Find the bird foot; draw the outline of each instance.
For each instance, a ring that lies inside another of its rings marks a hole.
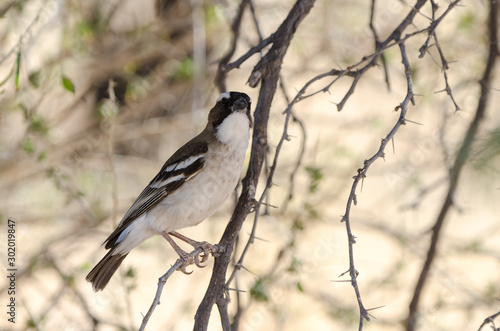
[[[206,265],[202,264],[208,260],[210,253],[214,256],[224,250],[218,245],[213,245],[205,241],[201,242],[196,241],[182,235],[176,232],[162,232],[162,236],[168,241],[177,253],[182,261],[182,263],[178,270],[186,274],[191,274],[192,272],[188,272],[185,268],[193,264],[200,268],[204,268]],[[190,254],[181,249],[170,236],[170,235],[174,236],[182,240],[195,248]]]
[[[193,271],[188,272],[185,268],[193,264],[200,268],[206,267],[206,264],[202,264],[208,260],[210,254],[214,255],[214,253],[219,251],[218,246],[210,244],[207,242],[199,242],[193,245],[194,249],[191,253],[187,253],[183,251],[182,252],[178,251],[180,258],[183,262],[178,270],[186,274],[191,274]]]

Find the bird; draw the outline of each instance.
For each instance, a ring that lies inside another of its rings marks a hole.
[[[202,262],[208,258],[206,250],[208,243],[195,241],[180,234],[176,230],[197,225],[211,215],[232,193],[239,181],[250,136],[250,130],[253,124],[251,114],[251,98],[245,93],[232,91],[222,93],[216,100],[215,105],[209,112],[207,125],[202,132],[178,149],[164,164],[158,173],[145,188],[125,214],[117,227],[103,243],[109,251],[86,276],[86,280],[92,283],[93,290],[97,292],[104,289],[115,272],[132,249],[138,246],[147,239],[155,235],[162,235],[185,262],[189,255],[180,248],[170,236],[173,236],[188,243],[196,248],[201,247],[205,253]],[[196,265],[200,266],[199,260],[195,260]]]

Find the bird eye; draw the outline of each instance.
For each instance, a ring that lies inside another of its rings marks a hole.
[[[227,98],[223,98],[221,101],[222,105],[226,106],[228,104],[229,100]]]

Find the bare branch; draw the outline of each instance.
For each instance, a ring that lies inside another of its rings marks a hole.
[[[364,307],[357,281],[358,272],[355,267],[354,254],[353,246],[356,242],[355,237],[352,232],[351,225],[350,215],[352,204],[356,205],[356,189],[360,181],[365,178],[369,168],[378,158],[383,158],[385,154],[385,149],[389,141],[391,141],[401,126],[405,124],[405,118],[408,108],[409,103],[413,100],[413,89],[410,63],[407,55],[406,48],[404,43],[399,43],[400,52],[405,70],[404,70],[407,81],[407,93],[403,101],[400,105],[400,115],[397,122],[392,129],[382,141],[378,151],[370,158],[364,161],[364,167],[357,170],[357,174],[352,178],[354,179],[346,206],[345,213],[341,219],[345,223],[348,241],[349,263],[349,273],[352,285],[354,289],[358,303],[360,314],[358,329],[362,331],[364,320],[370,321],[368,310]],[[394,35],[395,40],[399,42],[399,35]]]
[[[498,2],[494,0],[490,0],[489,17],[489,50],[487,64],[483,76],[479,82],[481,89],[479,101],[474,118],[469,127],[464,137],[463,142],[455,158],[453,165],[450,170],[449,187],[446,197],[432,229],[432,236],[426,259],[415,288],[414,294],[409,307],[409,314],[406,323],[406,331],[412,331],[416,329],[419,300],[428,277],[431,266],[436,254],[437,247],[440,237],[441,230],[448,212],[453,203],[455,192],[458,185],[461,171],[467,160],[480,123],[484,117],[491,89],[490,84],[493,74],[496,61],[499,55],[498,46],[497,30],[498,16]]]
[[[299,24],[309,12],[315,1],[311,0],[298,0],[276,32],[273,45],[269,51],[255,67],[251,77],[255,77],[255,72],[259,72],[261,87],[254,117],[255,124],[253,133],[251,154],[248,171],[243,181],[243,186],[241,195],[234,213],[219,243],[226,248],[225,252],[216,258],[212,275],[207,291],[196,312],[194,330],[206,330],[213,304],[223,295],[226,290],[225,276],[230,262],[236,237],[239,232],[246,217],[250,211],[251,203],[254,199],[255,191],[263,163],[265,152],[267,148],[267,126],[271,104],[276,90],[283,59],[292,38]],[[257,82],[250,85],[255,87]]]

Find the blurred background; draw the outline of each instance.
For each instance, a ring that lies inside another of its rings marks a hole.
[[[95,294],[83,278],[104,254],[103,242],[138,195],[173,152],[204,128],[207,114],[219,93],[213,82],[219,61],[231,47],[231,25],[241,2],[230,0],[211,1],[149,0],[101,1],[61,0],[1,0],[0,5],[0,211],[2,223],[0,259],[5,271],[7,263],[6,238],[7,218],[17,221],[17,324],[8,323],[5,313],[0,320],[0,330],[137,330],[155,295],[158,280],[178,258],[163,238],[152,238],[132,252],[104,291]],[[241,308],[240,330],[355,330],[359,321],[355,295],[346,276],[338,277],[348,269],[347,234],[341,220],[356,170],[372,155],[400,116],[395,109],[406,95],[406,84],[398,48],[390,48],[385,54],[392,89],[386,87],[383,68],[374,67],[364,76],[341,113],[336,107],[350,86],[351,80],[340,80],[330,90],[298,103],[289,129],[291,139],[285,143],[267,203],[278,208],[265,207],[258,223],[257,237],[233,286],[245,292],[231,292],[231,315]],[[351,212],[359,286],[366,308],[383,307],[370,312],[377,318],[366,324],[365,330],[402,330],[415,284],[426,254],[431,230],[446,194],[448,171],[478,103],[479,84],[487,54],[486,2],[466,2],[448,14],[436,32],[449,63],[448,78],[460,111],[442,90],[445,84],[436,48],[420,60],[418,51],[427,36],[418,35],[406,44],[413,72],[416,106],[411,106],[407,118],[420,124],[408,123],[400,129],[384,160],[378,160],[370,169]],[[485,318],[500,310],[500,220],[498,203],[500,199],[500,152],[499,73],[496,69],[491,99],[470,159],[461,176],[454,207],[448,215],[431,274],[421,300],[420,325],[421,330],[476,330]],[[345,68],[373,52],[375,43],[369,28],[370,1],[318,1],[298,29],[282,65],[282,88],[274,97],[269,126],[269,156],[271,161],[283,129],[286,95],[292,98],[309,79],[333,68]],[[193,317],[207,287],[213,262],[211,258],[206,269],[196,269],[190,277],[176,272],[165,286],[161,301],[148,325],[148,330],[191,330]],[[255,1],[244,14],[234,60],[275,31],[292,7],[293,1]],[[374,22],[381,39],[385,39],[409,11],[412,1],[377,0]],[[206,222],[180,232],[196,239],[218,243],[234,207],[236,194]],[[251,71],[260,58],[258,53],[227,75],[227,89],[245,92],[256,102],[259,92],[245,84]],[[428,4],[407,31],[426,28],[431,11]],[[237,256],[251,231],[252,213],[240,233]],[[4,308],[8,301],[6,276],[0,276],[0,301]],[[220,330],[219,316],[214,309],[209,330]],[[113,97],[108,92],[110,79],[115,83]],[[440,1],[441,14],[449,2]]]

